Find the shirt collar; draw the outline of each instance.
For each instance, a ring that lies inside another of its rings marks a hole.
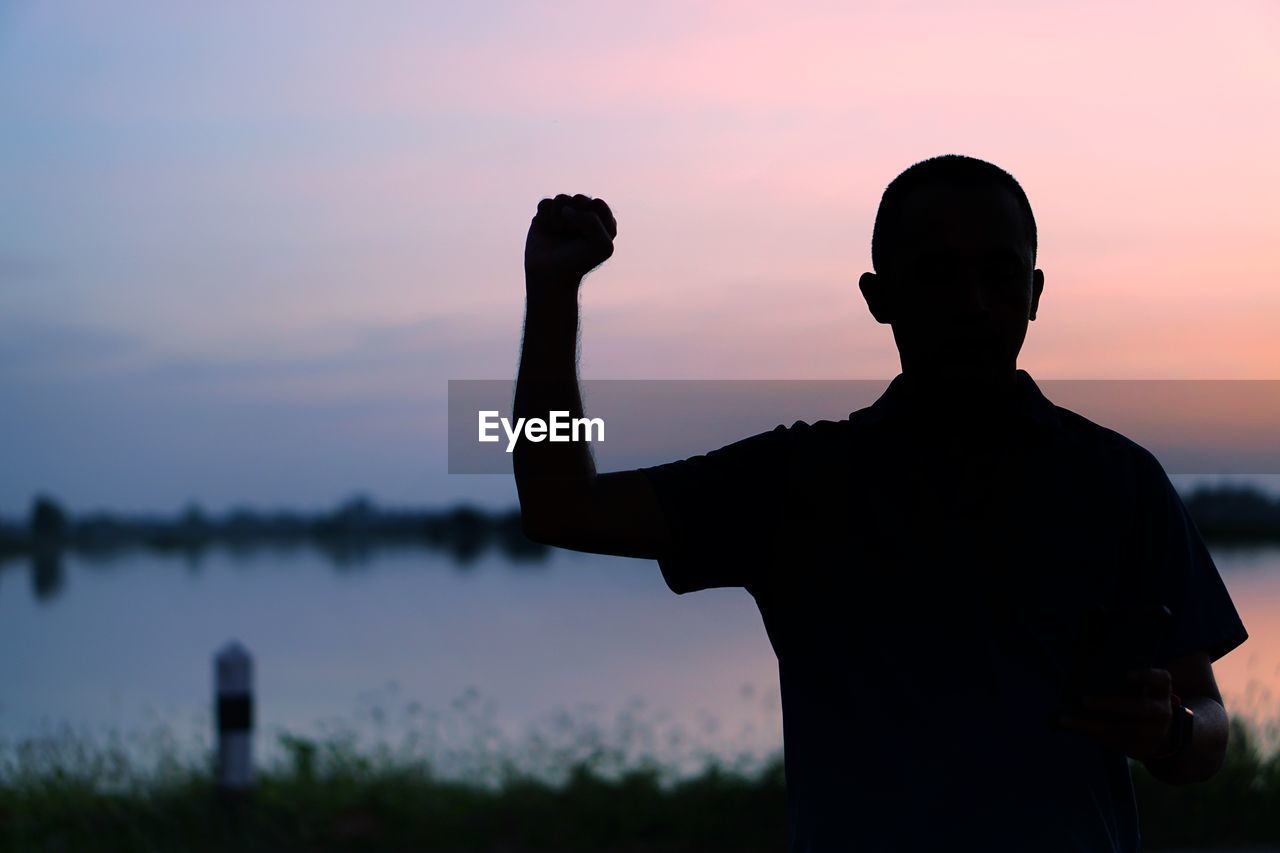
[[[999,398],[996,402],[1004,411],[1000,414],[1035,427],[1048,430],[1061,426],[1055,405],[1045,397],[1030,375],[1024,370],[1018,368],[1010,393]],[[892,381],[880,397],[868,408],[861,410],[862,422],[871,424],[909,422],[917,412],[918,399],[914,395],[915,389],[906,374],[900,373]],[[965,412],[955,412],[956,417],[963,417]]]

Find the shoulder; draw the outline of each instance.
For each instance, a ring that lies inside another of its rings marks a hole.
[[[757,458],[765,457],[784,466],[798,469],[807,469],[820,462],[824,467],[835,463],[837,454],[850,445],[851,425],[848,420],[797,420],[787,424],[779,424],[772,429],[744,440],[742,449]]]
[[[1068,445],[1104,467],[1113,474],[1126,474],[1145,484],[1167,482],[1167,477],[1161,464],[1153,453],[1139,443],[1117,431],[1097,423],[1072,410],[1055,405],[1054,409],[1061,432]]]
[[[799,444],[838,439],[848,435],[851,429],[851,421],[847,419],[837,421],[822,419],[813,421],[797,420],[789,424],[779,424],[772,429],[753,437],[758,438],[768,437],[775,441]]]
[[[851,414],[850,418],[839,420],[820,419],[811,421],[797,420],[789,426],[780,425],[773,431],[784,437],[794,448],[822,448],[844,443],[856,431],[857,425]]]
[[[830,446],[828,439],[839,433],[838,422],[797,420],[790,424],[780,423],[772,428],[750,434],[731,443],[690,458],[687,462],[733,467],[742,466],[752,468],[768,464],[785,464],[796,458],[825,446]]]

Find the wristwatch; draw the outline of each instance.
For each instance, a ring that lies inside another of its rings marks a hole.
[[[1160,759],[1166,759],[1174,757],[1181,753],[1191,741],[1195,716],[1192,709],[1184,705],[1177,694],[1171,694],[1172,716],[1169,732],[1169,750],[1156,758]]]

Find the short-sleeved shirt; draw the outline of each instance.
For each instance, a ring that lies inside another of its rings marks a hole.
[[[876,402],[840,421],[795,422],[682,461],[641,469],[653,485],[676,545],[658,561],[665,581],[676,594],[716,587],[745,587],[758,605],[779,666],[791,851],[931,850],[970,844],[985,850],[1137,851],[1141,839],[1127,757],[1081,734],[1052,727],[1090,610],[1163,603],[1174,614],[1159,659],[1206,651],[1214,661],[1244,642],[1248,635],[1195,525],[1155,456],[1122,435],[1048,401],[1029,375],[1020,369],[1010,390],[982,407],[939,412],[902,373]]]

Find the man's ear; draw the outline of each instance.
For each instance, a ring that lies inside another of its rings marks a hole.
[[[1029,320],[1035,321],[1040,297],[1043,291],[1044,281],[1044,276],[1042,270],[1036,269],[1033,273],[1033,286],[1031,298]]]
[[[892,322],[891,296],[888,285],[885,279],[872,272],[864,272],[859,280],[859,287],[866,301],[871,313],[878,323],[887,324]]]

